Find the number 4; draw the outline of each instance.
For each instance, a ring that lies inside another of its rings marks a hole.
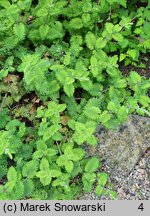
[[[139,210],[143,211],[144,210],[143,203],[141,203],[138,208]]]

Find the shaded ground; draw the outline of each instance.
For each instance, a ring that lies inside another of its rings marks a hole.
[[[140,68],[137,66],[130,65],[126,66],[125,67],[123,63],[122,62],[119,66],[120,71],[121,70],[123,74],[128,76],[130,73],[130,71],[135,71],[141,75],[141,76],[145,76],[146,78],[150,78],[150,53],[147,53],[146,56],[147,60],[148,61],[144,62],[146,66],[146,68]],[[144,55],[143,58],[145,57]]]

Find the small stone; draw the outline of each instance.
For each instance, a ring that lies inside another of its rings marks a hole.
[[[138,172],[139,172],[143,175],[145,175],[145,170],[143,169],[139,169]]]
[[[134,184],[131,189],[132,192],[135,192],[137,188],[136,187]]]

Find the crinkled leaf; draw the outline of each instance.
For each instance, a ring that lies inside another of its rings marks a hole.
[[[90,158],[86,164],[85,169],[86,172],[91,173],[95,172],[99,167],[100,166],[99,159],[96,157],[92,157],[91,160]]]

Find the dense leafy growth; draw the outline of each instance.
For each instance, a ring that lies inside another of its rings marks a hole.
[[[146,54],[150,47],[150,12],[150,2],[146,0],[139,1],[113,0],[32,0],[0,0],[0,93],[0,199],[75,199],[84,190],[88,192],[92,190],[93,184],[96,183],[96,195],[108,194],[113,200],[117,197],[110,182],[108,174],[100,171],[100,161],[96,156],[92,158],[86,157],[86,152],[82,144],[95,146],[97,143],[94,133],[98,124],[102,124],[109,129],[115,129],[126,120],[130,114],[135,112],[141,115],[150,115],[150,99],[147,94],[150,84],[149,80],[139,75],[134,69],[126,76],[120,71],[120,65],[132,65],[136,67],[144,67],[146,62]]]

